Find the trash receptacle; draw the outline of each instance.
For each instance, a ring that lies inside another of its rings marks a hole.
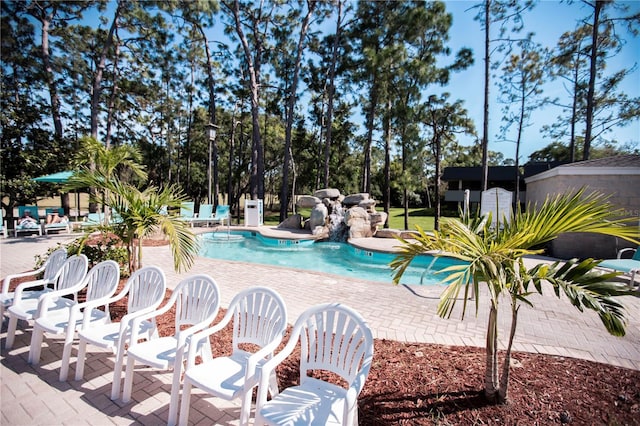
[[[246,200],[244,206],[244,218],[245,226],[261,226],[263,223],[263,200]]]

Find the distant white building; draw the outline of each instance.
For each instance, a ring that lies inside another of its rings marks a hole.
[[[590,193],[596,191],[609,197],[608,201],[615,207],[623,210],[624,217],[636,217],[640,225],[640,155],[621,155],[605,158],[585,161],[562,165],[526,178],[527,202],[541,204],[547,197],[576,191],[583,187],[587,187],[586,192]],[[566,259],[577,257],[582,258],[592,257],[602,259],[615,257],[618,250],[625,247],[631,247],[630,243],[616,238],[592,234],[566,234],[561,236],[551,244],[551,254],[556,257]]]

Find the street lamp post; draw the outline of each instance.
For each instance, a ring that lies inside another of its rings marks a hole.
[[[217,128],[220,126],[210,123],[206,126],[207,128],[207,133],[209,141],[208,150],[208,204],[214,204],[212,201],[212,176],[213,146],[214,146],[217,133]]]

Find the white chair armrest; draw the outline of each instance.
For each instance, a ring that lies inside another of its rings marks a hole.
[[[195,365],[195,359],[197,351],[201,341],[205,339],[224,328],[231,320],[233,317],[233,310],[228,310],[222,320],[218,323],[208,328],[193,334],[186,336],[190,339],[189,346],[189,351],[187,357],[187,369]]]
[[[256,401],[256,413],[267,402],[267,392],[269,388],[269,382],[271,375],[277,366],[285,360],[293,351],[298,343],[300,333],[302,328],[302,324],[298,324],[298,326],[293,329],[290,335],[287,343],[283,349],[263,364],[260,370],[258,393]]]
[[[45,270],[45,265],[35,270],[21,273],[13,274],[9,275],[4,279],[2,287],[2,294],[7,294],[9,289],[10,283],[14,279],[37,275]]]
[[[620,259],[621,259],[622,254],[629,251],[635,252],[637,250],[634,248],[625,248],[620,250],[619,250],[617,254],[617,258]]]
[[[268,356],[272,354],[278,346],[282,340],[282,334],[280,337],[275,339],[271,342],[253,354],[248,358],[246,367],[245,372],[245,381],[248,382],[255,380],[254,377],[256,373],[256,368],[259,361],[264,359]]]
[[[131,323],[132,332],[131,341],[133,343],[137,341],[137,331],[142,321],[157,317],[167,312],[173,307],[175,298],[174,300],[173,296],[165,305],[158,309],[154,309],[148,310],[146,309],[136,312],[134,318],[132,318]]]
[[[88,284],[84,279],[79,284],[65,289],[52,291],[44,294],[39,297],[37,312],[37,318],[46,316],[50,303],[56,298],[62,297],[64,296],[73,294],[74,296]]]
[[[22,294],[25,289],[27,289],[39,286],[48,284],[50,281],[42,279],[40,280],[32,281],[19,284],[16,288],[14,292],[13,303],[15,304],[19,304],[22,298]]]

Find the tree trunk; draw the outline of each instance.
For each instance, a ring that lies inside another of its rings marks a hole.
[[[517,300],[512,299],[512,318],[509,339],[502,368],[502,373],[500,379],[499,389],[497,397],[497,403],[503,404],[508,402],[508,389],[510,373],[510,357],[514,338],[517,326],[517,320],[519,308],[517,304]]]
[[[391,178],[390,174],[391,138],[391,100],[388,96],[387,103],[387,112],[385,122],[385,150],[384,173],[384,181],[383,200],[385,213],[389,214],[390,208],[390,192]],[[389,228],[388,219],[384,224],[384,228]]]
[[[42,25],[41,44],[42,44],[41,51],[43,62],[45,79],[49,90],[52,118],[54,125],[55,138],[59,140],[63,137],[63,127],[60,115],[60,101],[53,76],[53,71],[50,58],[49,49],[49,32],[51,15],[38,17]]]
[[[264,147],[262,143],[259,122],[259,99],[260,77],[260,61],[262,50],[257,39],[252,54],[252,50],[242,28],[242,24],[240,18],[240,7],[239,0],[235,0],[232,8],[235,24],[235,28],[242,45],[248,69],[251,100],[252,128],[252,147],[251,162],[250,191],[251,199],[264,199]]]
[[[434,135],[435,141],[435,195],[435,206],[434,229],[439,231],[439,225],[441,214],[440,182],[441,180],[440,167],[441,169],[441,137],[436,130]]]
[[[283,174],[282,185],[280,195],[280,215],[279,219],[281,223],[288,217],[288,197],[289,175],[289,165],[290,161],[292,132],[296,95],[299,76],[306,35],[310,24],[310,20],[317,4],[315,0],[307,0],[307,12],[302,22],[297,47],[296,60],[294,66],[294,72],[288,96],[286,119],[284,155]]]
[[[335,79],[338,51],[342,29],[342,14],[343,0],[338,0],[337,4],[338,8],[336,31],[332,48],[332,57],[330,66],[327,107],[327,117],[325,135],[324,170],[324,187],[329,188],[330,167],[330,163],[332,139],[333,104],[335,89]]]
[[[364,149],[364,159],[363,170],[362,191],[366,193],[370,193],[371,185],[371,157],[373,138],[373,134],[375,118],[375,111],[378,99],[377,74],[374,72],[372,84],[370,91],[370,99],[369,110],[367,114],[367,136]]]
[[[217,126],[217,117],[215,89],[215,82],[211,60],[212,57],[207,37],[201,25],[194,24],[201,35],[205,49],[207,60],[206,68],[207,72],[207,82],[209,94],[209,120],[211,125]],[[208,203],[218,206],[219,181],[218,170],[218,148],[216,138],[209,141],[210,146],[208,172],[212,174],[208,178],[209,186],[213,180],[212,187],[208,187]]]
[[[109,99],[107,111],[107,115],[105,135],[105,145],[108,150],[111,144],[112,129],[112,125],[114,120],[114,116],[115,106],[118,89],[118,80],[119,76],[118,59],[120,51],[120,43],[115,43],[114,68],[113,77],[113,81],[112,90]]]
[[[485,36],[484,69],[484,101],[483,124],[482,155],[482,166],[481,187],[482,191],[487,190],[488,180],[488,144],[489,122],[489,96],[490,74],[490,12],[491,0],[485,0]]]
[[[599,21],[601,11],[604,5],[604,1],[600,0],[596,0],[594,8],[594,17],[592,31],[592,42],[590,60],[590,71],[588,87],[586,113],[585,136],[583,154],[583,160],[588,160],[590,157],[590,150],[592,134],[593,117],[595,106],[594,91],[595,93],[595,82],[597,74],[598,33]]]
[[[114,35],[122,5],[119,0],[118,3],[111,26],[106,39],[97,64],[92,87],[90,119],[91,131],[91,136],[97,140],[98,140],[98,124],[100,99],[102,92],[102,82],[105,66],[106,68],[106,59],[113,40]]]
[[[497,322],[498,312],[496,303],[492,299],[489,316],[486,340],[486,357],[484,393],[487,400],[494,403],[497,399],[498,387],[498,353],[497,349],[498,339],[498,326]]]

